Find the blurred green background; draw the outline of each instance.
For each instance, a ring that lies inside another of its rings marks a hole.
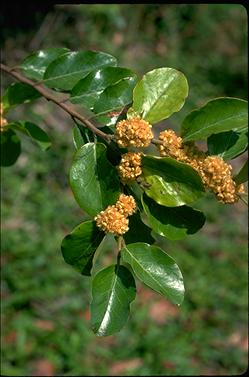
[[[72,121],[67,115],[45,100],[40,100],[31,106],[25,105],[12,111],[8,116],[9,120],[19,118],[36,121],[49,133],[53,141],[52,149],[43,153],[31,142],[22,138],[23,151],[14,167],[2,169],[2,251],[1,255],[2,277],[2,351],[1,374],[9,376],[48,375],[78,376],[87,375],[234,375],[243,373],[247,367],[248,342],[247,337],[247,207],[241,202],[233,206],[220,204],[210,195],[198,203],[207,215],[206,225],[200,232],[180,242],[169,242],[161,239],[157,242],[176,260],[184,275],[186,290],[185,302],[178,308],[137,282],[138,293],[136,301],[132,303],[131,317],[125,328],[114,336],[99,339],[91,332],[89,318],[90,288],[89,279],[81,276],[63,261],[60,249],[61,239],[86,217],[75,202],[68,184],[68,172],[74,150],[72,143]],[[171,117],[167,124],[177,128],[186,113],[214,97],[225,96],[247,98],[247,15],[244,7],[236,4],[155,5],[151,4],[39,5],[35,3],[29,6],[6,4],[1,18],[3,38],[1,42],[2,59],[13,67],[31,52],[42,48],[64,46],[74,50],[96,49],[112,54],[118,58],[120,65],[135,70],[139,76],[154,68],[167,66],[182,70],[189,81],[190,93],[183,110]],[[114,259],[111,240],[103,248],[100,258],[102,264],[111,263]],[[243,155],[232,165],[236,171],[247,156]],[[11,80],[4,75],[1,86],[5,87]]]

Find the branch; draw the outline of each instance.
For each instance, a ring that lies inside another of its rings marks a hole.
[[[11,68],[1,63],[1,70],[2,70],[15,78],[19,81],[27,84],[31,86],[37,90],[42,96],[48,100],[52,101],[69,114],[73,118],[75,118],[82,122],[84,126],[85,126],[89,129],[95,134],[99,136],[103,139],[110,143],[113,138],[113,136],[105,133],[100,130],[88,119],[74,110],[73,107],[63,102],[67,100],[60,100],[54,95],[54,91],[48,89],[42,85],[43,81],[39,82],[35,82],[27,78],[20,73],[15,71],[16,67]],[[157,144],[163,144],[162,140],[152,139],[152,143],[156,145]]]
[[[33,81],[25,77],[20,73],[1,63],[1,70],[2,70],[15,78],[19,81],[27,84],[31,86],[37,90],[44,98],[51,101],[56,104],[70,115],[78,120],[83,123],[83,125],[90,129],[93,133],[99,136],[107,142],[110,143],[113,137],[112,135],[109,135],[96,128],[95,125],[86,118],[74,110],[73,107],[60,101],[54,94],[52,90],[46,88],[41,84]]]
[[[159,145],[163,145],[163,141],[158,139],[152,139],[151,143],[157,145],[158,144]]]
[[[247,206],[248,206],[248,202],[242,195],[238,194],[237,195],[242,202]]]

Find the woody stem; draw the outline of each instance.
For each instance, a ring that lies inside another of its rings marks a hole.
[[[82,122],[84,126],[91,130],[93,133],[99,136],[106,141],[110,143],[113,137],[112,135],[109,135],[103,132],[99,129],[90,121],[84,116],[78,113],[72,106],[65,103],[58,99],[58,97],[55,92],[51,90],[46,88],[41,84],[33,81],[25,77],[20,73],[1,63],[1,70],[7,73],[12,76],[19,81],[29,85],[36,89],[44,98],[51,101],[56,104],[70,115],[75,118]]]

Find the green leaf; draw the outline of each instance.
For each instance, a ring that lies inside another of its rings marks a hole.
[[[73,127],[73,140],[75,148],[78,149],[87,143],[93,141],[93,136],[91,132],[88,128],[84,127],[79,124]]]
[[[188,85],[187,80],[183,73],[172,68],[159,68],[151,71],[144,75],[141,81],[138,82],[133,92],[133,111],[138,114],[147,121],[152,124],[156,123],[171,116],[175,112],[179,111],[182,107],[188,94]]]
[[[21,144],[20,140],[16,134],[15,132],[10,129],[7,129],[0,133],[1,153],[1,166],[10,166],[14,164],[18,158],[21,152]]]
[[[135,77],[137,76],[130,70],[125,68],[115,67],[105,67],[105,68],[92,72],[89,74],[75,85],[72,90],[70,100],[73,103],[77,104],[81,104],[88,108],[92,109],[95,103],[98,99],[100,95],[106,88],[115,84],[124,78]]]
[[[112,265],[100,271],[94,278],[92,284],[91,320],[91,322],[94,333],[99,336],[107,336],[112,334],[121,330],[127,320],[129,315],[130,303],[135,299],[136,293],[135,281],[130,271],[125,267],[121,265]]]
[[[132,182],[126,185],[126,189],[127,189],[129,195],[131,195],[135,198],[137,206],[140,211],[140,212],[144,210],[143,209],[141,202],[141,197],[143,193],[143,191],[141,187],[136,181],[132,181]]]
[[[153,243],[154,241],[153,237],[151,235],[151,229],[147,226],[141,221],[139,213],[138,212],[133,215],[133,216],[129,217],[129,230],[126,234],[125,232],[124,236],[125,241],[128,245],[129,243],[140,242]]]
[[[248,160],[247,160],[237,175],[234,179],[237,184],[240,184],[248,181]]]
[[[21,65],[21,68],[24,74],[31,79],[42,80],[46,69],[51,62],[69,51],[67,48],[48,48],[50,49],[46,49],[38,51],[34,53],[33,53],[26,58],[25,59]]]
[[[115,203],[119,195],[119,181],[117,171],[108,160],[106,156],[106,145],[99,143],[88,143],[81,147],[75,154],[70,171],[70,184],[76,200],[82,209],[91,216],[94,216],[111,204]]]
[[[125,246],[121,251],[121,256],[124,262],[130,264],[135,274],[143,283],[164,296],[174,303],[177,304],[181,304],[184,297],[184,289],[183,278],[179,268],[173,259],[161,249],[156,246],[152,246],[142,242],[140,243],[135,243]]]
[[[241,154],[247,149],[248,145],[248,134],[243,132],[239,133],[232,131],[216,134],[211,135],[207,140],[208,150],[209,155],[218,155],[225,160],[230,160],[237,157]]]
[[[247,101],[240,99],[227,97],[229,98],[218,98],[207,102],[204,106],[199,109],[193,111],[183,120],[181,135],[183,138],[184,142],[204,139],[214,134],[215,134],[227,131],[235,131],[242,132],[247,129],[248,121],[248,106]]]
[[[80,130],[77,125],[75,125],[72,131],[73,133],[73,142],[76,149],[81,149],[79,148],[87,143],[85,142],[89,142],[89,140],[85,141],[83,136],[82,135]]]
[[[35,124],[27,121],[22,121],[18,122],[13,122],[8,125],[11,129],[19,131],[29,137],[39,145],[41,149],[45,151],[46,150],[51,146],[51,141],[45,131],[39,127]]]
[[[111,129],[114,129],[119,117],[118,114],[112,114],[114,115],[108,114],[110,115],[105,114],[103,115],[96,115],[95,118],[96,122],[98,122],[103,125]]]
[[[62,242],[61,249],[65,262],[71,265],[78,271],[83,275],[87,276],[91,275],[92,263],[95,252],[102,240],[105,235],[96,225],[94,221],[85,221],[77,226],[73,231],[64,238]]]
[[[2,100],[4,111],[8,111],[11,107],[21,104],[29,102],[38,98],[42,95],[35,89],[31,86],[23,83],[12,83],[6,90],[3,95]]]
[[[187,206],[173,207],[167,207],[159,205],[155,201],[144,195],[142,199],[142,202],[149,226],[158,234],[167,238],[171,240],[178,240],[183,238],[190,234],[194,234],[203,226],[205,222],[205,218],[204,214],[200,211]]]
[[[97,101],[95,102],[93,111],[97,114],[110,112],[116,109],[120,109],[132,102],[132,92],[136,82],[136,78],[130,77],[132,78],[126,78],[121,80],[114,85],[107,87],[100,95]]]
[[[185,204],[189,204],[195,201],[201,197],[204,191],[204,188],[200,177],[196,171],[186,164],[177,161],[169,157],[162,157],[164,158],[149,156],[142,156],[142,170],[143,172],[141,178],[146,182],[142,182],[142,186],[147,195],[161,205],[170,207],[181,206]]]
[[[96,70],[102,67],[109,66],[116,66],[117,63],[116,58],[108,54],[100,52],[88,51],[80,52],[70,52],[60,57],[55,60],[48,66],[44,75],[45,84],[50,87],[68,91],[72,89],[78,81],[82,79],[86,76],[91,72]]]

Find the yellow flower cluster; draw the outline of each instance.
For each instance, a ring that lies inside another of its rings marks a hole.
[[[232,167],[221,158],[217,156],[209,156],[204,152],[198,149],[193,143],[183,144],[182,138],[177,136],[173,130],[167,130],[160,133],[159,139],[163,141],[163,144],[157,146],[161,156],[168,156],[176,159],[181,162],[185,162],[194,168],[198,172],[202,179],[203,183],[206,187],[214,192],[218,200],[224,203],[234,203],[239,199],[237,194],[244,192],[244,186],[242,185],[237,186],[232,177]]]
[[[0,131],[2,132],[4,129],[4,127],[7,123],[8,125],[8,121],[3,117],[4,110],[3,109],[3,105],[4,104],[0,103]]]
[[[117,123],[115,134],[115,138],[119,147],[131,147],[129,146],[138,147],[147,147],[150,143],[153,138],[153,134],[151,130],[152,126],[146,121],[139,118],[133,118],[129,119],[123,120]]]
[[[126,183],[133,180],[140,175],[141,175],[142,171],[141,166],[141,153],[129,152],[124,154],[123,153],[120,163],[117,168],[120,176],[123,183]]]
[[[94,218],[98,227],[107,233],[109,232],[117,235],[121,235],[125,233],[129,230],[128,226],[129,222],[127,217],[131,215],[135,212],[136,208],[136,204],[135,200],[132,196],[128,196],[121,193],[115,205],[111,205],[107,207],[104,211],[102,211]]]
[[[114,234],[121,235],[127,232],[129,228],[128,227],[128,220],[123,214],[119,212],[115,205],[111,205],[113,206],[108,206],[105,210],[100,212],[95,218],[96,223],[98,227],[107,233],[109,232]]]
[[[122,213],[125,217],[130,216],[135,212],[136,208],[136,203],[134,198],[130,195],[120,194],[119,198],[115,205],[115,206],[121,214]]]
[[[177,136],[174,131],[169,129],[169,130],[162,131],[159,136],[159,139],[164,143],[158,145],[158,148],[161,156],[168,156],[173,158],[180,159],[184,158],[185,156],[183,149],[183,147],[182,138]]]
[[[189,163],[195,165],[192,167],[196,166],[198,161],[206,157],[206,154],[198,149],[193,143],[183,144],[182,138],[176,135],[176,134],[173,130],[169,129],[161,132],[159,136],[159,140],[160,140],[164,143],[159,145],[158,144],[158,148],[161,156],[168,156],[176,159],[182,162]]]
[[[237,194],[238,192],[243,190],[243,186],[237,186],[232,177],[232,166],[228,164],[221,158],[217,156],[207,156],[201,164],[201,168],[198,170],[201,176],[204,184],[215,193],[218,199],[219,200],[225,203],[233,203],[239,200]]]

